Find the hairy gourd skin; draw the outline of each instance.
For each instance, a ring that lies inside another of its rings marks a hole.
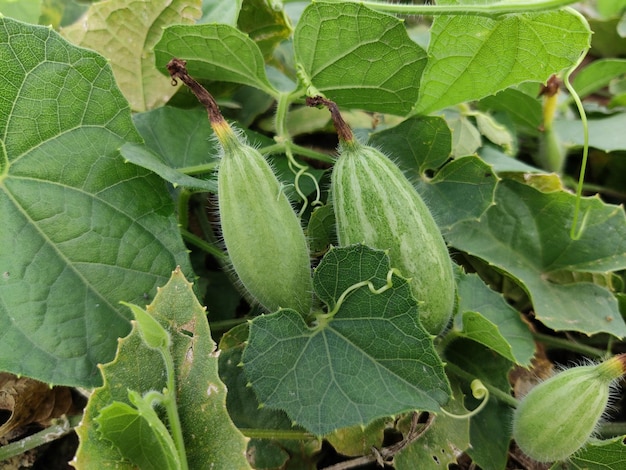
[[[281,308],[291,308],[303,314],[309,313],[312,300],[312,285],[309,252],[303,229],[269,164],[259,152],[242,141],[240,137],[231,132],[217,134],[224,151],[218,170],[218,191],[219,211],[224,241],[234,269],[247,292],[268,311],[273,312]]]
[[[392,266],[398,268],[404,276],[411,278],[411,286],[414,297],[420,302],[420,321],[431,334],[439,334],[446,326],[451,317],[455,300],[455,284],[452,266],[446,245],[432,215],[415,189],[397,166],[376,149],[351,141],[342,143],[341,154],[334,166],[331,183],[333,203],[337,223],[338,237],[341,245],[364,243],[371,247],[388,251]]]
[[[600,364],[591,366],[581,366],[563,371],[536,386],[521,401],[514,414],[513,437],[522,451],[530,457],[540,462],[549,462],[566,459],[580,449],[590,438],[608,403],[611,383],[624,373],[621,356],[616,356]]]

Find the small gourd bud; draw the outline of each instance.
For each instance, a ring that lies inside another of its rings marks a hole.
[[[539,462],[549,462],[566,459],[579,450],[591,437],[608,403],[611,385],[626,372],[626,354],[621,354],[596,365],[579,366],[561,372],[541,383],[531,390],[521,401],[514,414],[513,429],[513,437],[519,447],[526,455]]]

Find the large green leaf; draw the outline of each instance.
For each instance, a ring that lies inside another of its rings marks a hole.
[[[330,316],[320,315],[314,325],[309,326],[296,311],[286,310],[255,318],[250,327],[250,339],[243,356],[244,370],[263,405],[284,409],[293,420],[319,436],[338,428],[369,423],[377,418],[415,409],[435,411],[448,400],[449,387],[441,361],[434,349],[432,338],[420,324],[417,302],[411,295],[407,280],[390,274],[389,259],[384,252],[360,245],[343,248],[332,248],[315,271],[314,288],[318,296],[334,313]],[[369,289],[387,287],[390,280],[393,286],[378,294]],[[350,291],[356,284],[371,282],[370,288],[365,284]]]
[[[246,34],[231,26],[223,24],[204,24],[200,25],[176,25],[166,28],[161,39],[155,46],[155,58],[158,69],[164,71],[168,62],[174,57],[186,60],[189,72],[196,80],[233,82],[254,87],[273,95],[277,93],[269,82],[265,70],[265,63],[259,47]]]
[[[92,4],[84,18],[63,30],[63,35],[75,44],[95,50],[109,59],[117,82],[134,111],[143,111],[157,107],[165,103],[177,90],[171,86],[171,80],[163,76],[154,64],[154,47],[161,36],[164,27],[176,23],[193,23],[200,15],[201,0],[155,0],[150,2],[139,0],[110,0]]]
[[[106,59],[93,52],[72,46],[48,28],[26,25],[6,18],[0,20],[0,177],[0,266],[3,273],[0,286],[0,369],[37,378],[46,382],[88,386],[99,385],[101,378],[95,365],[113,358],[117,338],[129,332],[128,314],[117,303],[122,299],[140,300],[166,279],[167,274],[178,264],[189,270],[189,262],[173,216],[173,205],[160,178],[124,161],[116,150],[126,142],[141,142],[131,120],[128,104],[117,88]]]
[[[586,214],[586,223],[580,239],[572,240],[570,236],[575,196],[563,191],[543,193],[527,185],[511,180],[503,180],[496,191],[496,202],[479,221],[467,221],[456,224],[448,235],[448,241],[455,247],[483,259],[520,282],[531,297],[537,319],[555,330],[572,330],[590,334],[605,332],[621,337],[626,335],[626,326],[619,312],[616,298],[605,287],[589,282],[560,283],[564,273],[605,273],[626,268],[626,219],[623,208],[602,203],[598,198],[584,198],[581,204],[581,212]]]
[[[341,106],[406,115],[417,99],[420,78],[426,64],[426,52],[410,39],[402,22],[392,16],[373,11],[364,6],[353,3],[341,3],[333,4],[316,2],[308,6],[300,18],[294,34],[294,47],[297,61],[303,69],[306,81]]]
[[[197,301],[191,287],[179,269],[175,269],[167,284],[160,289],[153,302],[143,313],[153,316],[172,338],[169,349],[175,370],[176,399],[187,459],[190,470],[210,468],[228,470],[249,468],[245,456],[245,439],[233,424],[226,410],[226,389],[218,375],[218,360],[214,342],[212,341],[205,310]],[[120,341],[115,361],[102,366],[104,384],[91,395],[83,420],[77,430],[80,440],[80,444],[74,464],[78,469],[113,468],[130,470],[136,468],[124,455],[149,458],[150,452],[168,454],[167,437],[163,438],[162,426],[153,422],[156,418],[137,398],[149,392],[162,391],[167,385],[167,372],[163,356],[145,343],[135,322],[131,333]],[[116,438],[123,438],[123,425],[135,426],[147,435],[140,440],[147,448],[138,449],[130,443],[120,443]],[[146,428],[153,421],[152,430]],[[142,451],[149,456],[139,455]],[[136,406],[138,413],[132,413]]]
[[[550,75],[574,64],[582,52],[588,48],[591,34],[586,20],[571,9],[527,14],[509,15],[496,20],[484,17],[463,15],[439,16],[433,22],[428,53],[428,63],[423,76],[416,110],[423,114],[462,102],[482,98],[524,81],[535,81],[544,82]],[[474,0],[448,0],[440,3],[474,3]]]

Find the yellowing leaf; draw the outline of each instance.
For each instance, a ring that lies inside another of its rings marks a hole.
[[[191,24],[201,15],[200,0],[109,0],[92,4],[85,17],[71,26],[62,30],[62,34],[75,44],[95,50],[109,59],[118,85],[134,111],[143,111],[157,107],[167,102],[177,89],[171,86],[171,80],[154,66],[154,46],[160,38],[164,27],[173,24]]]

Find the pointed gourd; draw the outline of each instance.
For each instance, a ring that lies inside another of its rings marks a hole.
[[[248,144],[245,139],[228,124],[221,114],[213,97],[187,73],[185,61],[175,58],[166,65],[174,83],[178,78],[186,84],[206,108],[212,128],[222,149],[222,156],[218,169],[218,205],[223,238],[232,266],[249,297],[271,312],[284,308],[290,308],[307,315],[311,309],[313,289],[308,245],[301,224],[272,169],[260,152]]]
[[[428,332],[437,335],[443,331],[451,318],[456,298],[456,287],[451,260],[443,237],[430,211],[412,184],[402,172],[390,159],[377,149],[360,144],[354,137],[349,127],[342,119],[335,104],[331,101],[318,97],[307,100],[310,105],[325,104],[329,109],[340,139],[340,153],[332,171],[331,180],[332,201],[336,219],[338,236],[341,246],[364,242],[367,246],[388,251],[391,264],[409,278],[413,295],[420,303],[420,320]]]

